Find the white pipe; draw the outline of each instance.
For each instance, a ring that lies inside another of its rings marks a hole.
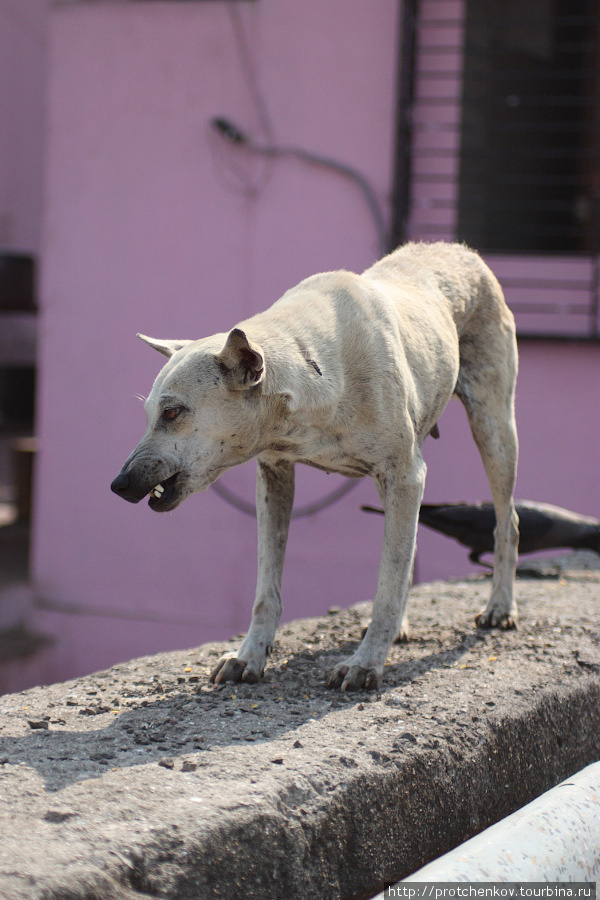
[[[600,880],[600,762],[595,762],[540,796],[522,808],[436,860],[426,865],[399,883],[412,882],[590,882]],[[384,899],[383,893],[373,900]]]

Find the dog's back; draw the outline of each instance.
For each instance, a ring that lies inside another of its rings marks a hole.
[[[449,305],[459,338],[470,330],[469,323],[473,317],[484,319],[491,315],[494,319],[505,318],[510,322],[512,316],[505,303],[501,287],[494,275],[478,254],[463,244],[437,243],[409,243],[397,249],[365,271],[363,277],[375,280],[383,280],[398,284],[405,283],[425,287],[430,298],[439,290]]]

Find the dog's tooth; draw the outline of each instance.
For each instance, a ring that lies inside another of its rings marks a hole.
[[[154,488],[152,492],[153,496],[157,499],[160,499],[165,490],[163,485],[159,484],[154,487]]]

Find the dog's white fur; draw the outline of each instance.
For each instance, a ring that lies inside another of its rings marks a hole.
[[[497,518],[493,586],[490,600],[477,619],[480,627],[514,627],[517,616],[513,588],[518,539],[518,522],[513,501],[517,456],[514,398],[517,358],[514,322],[496,278],[478,255],[461,244],[407,244],[359,275],[344,271],[314,275],[286,293],[273,307],[239,324],[232,332],[194,341],[158,341],[139,336],[170,358],[157,378],[146,404],[148,431],[121,471],[118,492],[135,503],[160,483],[166,488],[160,498],[151,495],[150,506],[159,511],[171,510],[190,493],[204,490],[231,466],[257,458],[258,580],[251,625],[238,651],[221,659],[211,677],[216,682],[260,679],[281,613],[281,579],[294,491],[294,465],[297,461],[352,477],[372,476],[385,509],[384,540],[371,622],[358,649],[329,672],[328,684],[346,689],[378,687],[392,640],[407,633],[405,609],[414,556],[417,524],[426,471],[420,448],[454,393],[462,400],[488,475]]]

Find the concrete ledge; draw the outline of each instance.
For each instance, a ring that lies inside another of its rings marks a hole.
[[[214,898],[326,900],[369,897],[508,814],[600,756],[600,571],[567,571],[560,580],[520,582],[521,629],[513,633],[477,633],[471,625],[490,588],[486,580],[419,586],[412,591],[412,642],[394,648],[380,694],[341,695],[323,688],[324,671],[358,638],[369,617],[367,605],[283,626],[265,681],[254,687],[209,688],[206,673],[223,646],[214,645],[137,660],[87,678],[0,698],[0,896],[16,900],[110,900],[156,897],[183,900]]]

